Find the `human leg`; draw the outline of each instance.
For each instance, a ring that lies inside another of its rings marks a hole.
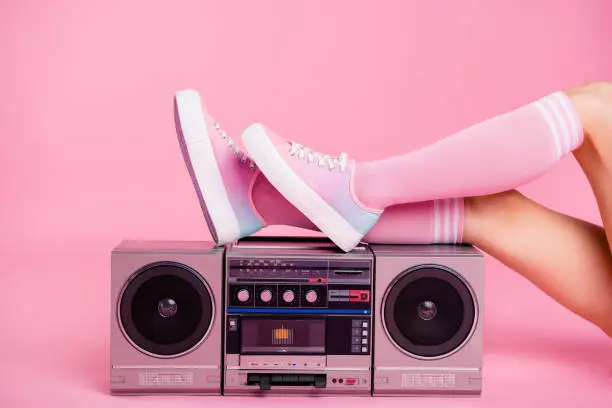
[[[580,120],[569,97],[564,92],[555,92],[526,105],[468,127],[421,149],[381,160],[357,163],[355,167],[354,183],[356,196],[367,206],[381,209],[400,203],[456,197],[480,196],[498,193],[516,188],[542,175],[552,166],[582,143],[583,138]]]
[[[459,198],[404,204],[390,207],[382,215],[377,223],[364,238],[364,242],[373,243],[398,244],[415,244],[460,243],[462,239],[464,218],[464,198]],[[285,225],[318,231],[317,227],[297,209],[290,204],[269,182],[263,175],[259,174],[258,178],[253,183],[251,191],[251,201],[264,225]]]
[[[383,213],[374,227],[364,236],[363,241],[370,243],[387,244],[454,244],[463,242],[464,217],[464,198],[447,199],[403,204],[390,207]]]
[[[580,118],[567,94],[563,92],[556,92],[520,108],[468,128],[420,150],[378,161],[357,163],[345,154],[334,156],[316,152],[298,143],[279,137],[270,129],[260,124],[254,124],[243,132],[242,139],[254,160],[271,183],[291,203],[344,250],[350,250],[378,221],[384,210],[393,205],[436,199],[484,195],[502,192],[519,186],[541,175],[560,159],[581,145],[584,136]]]
[[[558,213],[535,202],[515,191],[509,191],[494,195],[466,198],[465,203],[465,218],[464,241],[473,244],[511,269],[516,271],[566,308],[598,326],[612,338],[612,259],[604,228]]]
[[[573,153],[588,179],[595,195],[603,222],[604,228],[547,209],[514,191],[489,196],[466,199],[465,240],[474,244],[521,274],[569,309],[595,324],[612,337],[612,112],[612,83],[593,83],[565,90],[580,117],[584,133],[584,143]]]
[[[610,246],[612,249],[612,83],[600,82],[566,90],[580,115],[584,127],[585,140],[582,146],[574,152],[574,156],[584,172],[593,190],[607,235]]]
[[[182,153],[212,237],[219,244],[226,244],[255,232],[268,225],[287,225],[317,231],[316,226],[285,199],[268,181],[230,136],[226,134],[208,112],[197,91],[185,90],[175,93],[175,124]],[[404,204],[389,208],[366,239],[381,243],[453,243],[460,242],[463,224],[463,199],[450,199],[418,203]]]

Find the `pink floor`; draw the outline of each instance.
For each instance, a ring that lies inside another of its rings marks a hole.
[[[3,285],[0,390],[0,407],[70,406],[107,407],[133,406],[154,407],[176,406],[179,402],[182,407],[231,406],[312,406],[315,400],[308,398],[167,397],[121,397],[109,395],[107,382],[109,346],[108,335],[110,301],[108,297],[109,269],[107,253],[100,251],[84,251],[78,246],[50,251],[41,250],[38,256],[25,256],[2,266],[11,274],[4,274]],[[484,389],[482,397],[475,399],[389,398],[317,398],[316,405],[323,407],[336,407],[350,404],[354,407],[381,406],[451,407],[526,407],[530,406],[563,407],[610,407],[612,403],[612,342],[593,327],[570,314],[539,293],[515,274],[502,268],[495,261],[488,261],[487,272],[497,277],[488,280],[485,303],[485,334]]]

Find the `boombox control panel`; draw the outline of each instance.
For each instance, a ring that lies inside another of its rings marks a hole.
[[[368,374],[371,368],[372,310],[372,258],[368,251],[354,256],[330,256],[330,251],[300,251],[265,249],[251,249],[237,245],[228,250],[226,261],[225,389],[228,394],[247,394],[264,390],[274,393],[300,393],[307,389],[318,390],[322,393],[369,392],[370,386]]]
[[[274,259],[231,259],[228,263],[229,304],[230,308],[252,308],[330,308],[339,311],[345,309],[360,310],[368,314],[370,301],[370,274],[371,262],[367,261],[288,260]]]

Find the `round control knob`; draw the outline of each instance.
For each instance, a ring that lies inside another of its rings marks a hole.
[[[260,300],[265,303],[267,303],[271,301],[272,299],[272,292],[268,289],[264,289],[260,294]]]
[[[250,297],[249,291],[246,289],[240,289],[237,294],[237,298],[240,302],[244,303],[248,301]]]
[[[314,290],[310,290],[306,293],[305,297],[307,302],[311,303],[315,303],[317,301],[318,297],[318,295],[316,291]]]
[[[293,291],[291,290],[285,290],[282,296],[285,303],[291,303],[294,301],[295,297],[295,295]]]

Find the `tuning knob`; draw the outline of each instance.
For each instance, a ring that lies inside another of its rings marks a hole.
[[[249,291],[246,289],[240,289],[237,294],[237,298],[241,303],[245,303],[249,300],[250,296]]]
[[[318,298],[318,294],[317,293],[315,290],[310,290],[306,293],[305,297],[307,302],[312,304],[316,302]]]
[[[268,289],[264,289],[266,290],[261,291],[260,296],[260,300],[265,303],[267,303],[271,301],[272,299],[272,292]]]
[[[294,301],[295,297],[295,295],[293,291],[291,290],[285,290],[283,293],[282,297],[284,302],[287,303],[291,303]]]

